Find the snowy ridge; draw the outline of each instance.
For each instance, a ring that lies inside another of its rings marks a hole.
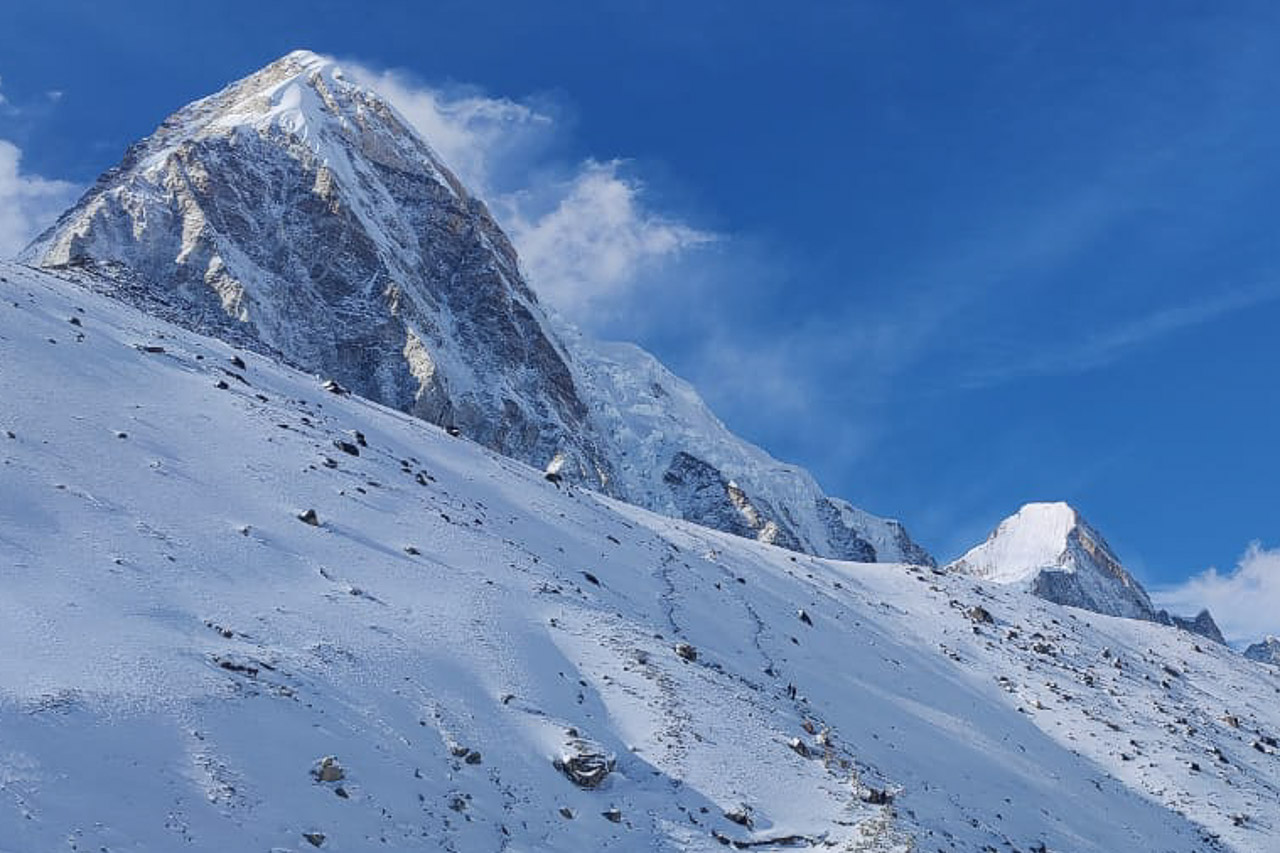
[[[7,399],[0,416],[0,764],[0,850],[404,850],[819,850],[1263,851],[1280,845],[1279,675],[1227,649],[1160,625],[1064,609],[1013,586],[911,566],[833,562],[773,548],[546,481],[540,472],[389,408],[325,390],[315,377],[169,324],[47,274],[0,263],[0,355]],[[568,755],[612,767],[595,788],[573,783],[558,766]]]
[[[1155,610],[1143,586],[1126,571],[1106,540],[1067,503],[1027,503],[1013,515],[1003,520],[986,540],[949,565],[946,569],[999,583],[1019,585],[1048,600],[1109,615],[1152,621],[1183,628],[1223,644],[1223,637],[1207,610],[1190,619]]]
[[[825,496],[808,472],[780,463],[730,433],[687,386],[642,352],[591,343],[554,323],[521,276],[516,253],[481,201],[470,196],[422,138],[375,93],[352,84],[331,60],[300,50],[176,113],[139,144],[22,256],[31,263],[58,269],[86,269],[110,280],[113,294],[159,316],[334,378],[353,392],[463,433],[492,449],[539,467],[560,458],[560,477],[656,510],[794,549],[838,558],[933,563],[897,522],[883,520]],[[653,380],[638,384],[632,369]]]
[[[624,500],[666,514],[699,522],[703,516],[681,501],[670,485],[672,460],[684,453],[709,465],[725,480],[729,489],[716,489],[717,507],[729,518],[711,527],[727,531],[735,521],[741,528],[732,532],[808,553],[876,561],[933,565],[932,557],[910,539],[900,522],[871,515],[840,500],[827,497],[807,470],[781,462],[732,434],[688,383],[671,373],[649,353],[631,344],[588,341],[579,331],[560,322],[557,327],[591,407],[591,417],[599,434],[609,436],[617,449],[613,470],[615,493]],[[745,500],[734,502],[732,492],[738,488]],[[654,478],[653,471],[665,472],[662,480]]]

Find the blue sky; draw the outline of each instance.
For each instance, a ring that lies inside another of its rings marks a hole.
[[[1279,614],[1280,562],[1265,548],[1280,546],[1278,348],[1280,257],[1275,200],[1280,192],[1280,8],[1271,3],[826,3],[684,2],[476,3],[81,3],[9,4],[0,14],[0,225],[0,240],[35,226],[176,108],[300,46],[349,60],[447,139],[432,140],[487,197],[526,251],[537,285],[571,318],[599,335],[637,340],[697,385],[730,426],[785,459],[808,465],[826,488],[876,512],[899,516],[940,559],[953,558],[1026,500],[1064,499],[1076,503],[1148,585],[1174,585],[1217,565],[1169,600],[1245,610],[1265,585]],[[1279,615],[1247,626],[1280,632]]]

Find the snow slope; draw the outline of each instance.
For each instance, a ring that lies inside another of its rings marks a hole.
[[[0,851],[330,850],[723,850],[725,845],[846,850],[1261,851],[1280,847],[1279,676],[1225,648],[1159,625],[1064,608],[1012,587],[919,567],[834,562],[778,549],[548,482],[535,470],[388,407],[322,390],[320,379],[181,329],[45,273],[0,263],[0,752]],[[615,758],[614,770],[597,789],[576,787],[552,763],[588,748]],[[345,778],[320,782],[311,772],[321,757],[336,756]]]
[[[659,511],[809,553],[845,558],[933,563],[898,522],[881,519],[826,496],[808,472],[779,462],[727,431],[692,390],[644,352],[619,345],[597,345],[553,321],[521,275],[515,250],[480,200],[470,195],[421,137],[376,93],[351,83],[332,60],[298,50],[170,116],[151,136],[135,144],[59,222],[24,252],[25,260],[52,268],[92,268],[108,278],[111,293],[159,316],[333,377],[359,394],[439,424],[456,427],[477,442],[540,468],[558,458],[562,478]]]

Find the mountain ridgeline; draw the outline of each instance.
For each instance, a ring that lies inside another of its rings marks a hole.
[[[44,267],[89,269],[117,296],[174,322],[269,354],[335,381],[360,395],[453,429],[498,452],[540,467],[558,458],[560,478],[656,511],[818,556],[926,564],[934,561],[896,521],[881,519],[824,494],[808,471],[784,464],[729,432],[689,386],[640,349],[589,341],[545,310],[522,275],[515,249],[482,202],[471,194],[411,126],[377,94],[348,80],[331,60],[299,50],[175,113],[99,179],[80,201],[26,250],[21,260]]]

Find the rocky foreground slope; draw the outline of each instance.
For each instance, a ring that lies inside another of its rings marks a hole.
[[[848,559],[933,563],[901,526],[826,496],[807,471],[781,463],[730,433],[692,390],[641,350],[596,344],[553,322],[521,275],[515,250],[489,214],[414,130],[376,93],[351,83],[331,60],[300,50],[177,112],[131,150],[58,223],[24,252],[23,260],[52,268],[93,269],[114,295],[181,325],[253,348],[334,380],[361,395],[460,432],[488,447],[541,468],[555,460],[562,478],[654,510],[804,552]]]
[[[921,567],[828,561],[734,537],[548,481],[536,470],[389,407],[325,390],[318,378],[181,329],[46,273],[0,263],[0,649],[0,850],[726,850],[1260,851],[1280,848],[1280,675],[1224,647],[1161,625],[1062,607],[1013,586]]]

